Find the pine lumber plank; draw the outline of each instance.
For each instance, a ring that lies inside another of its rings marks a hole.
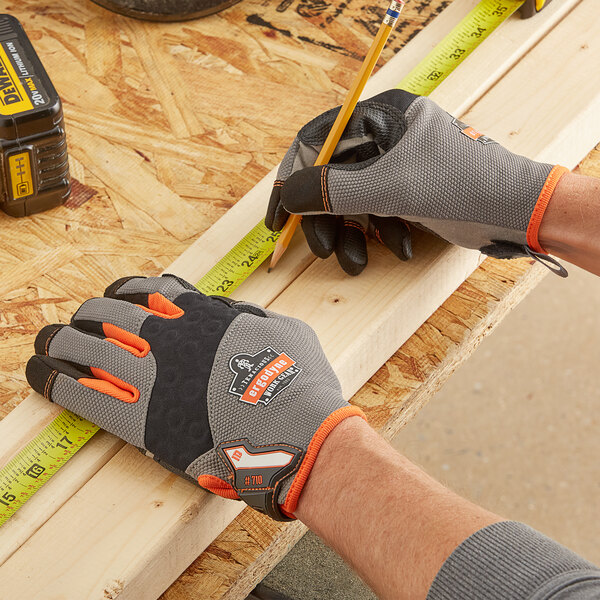
[[[19,547],[27,541],[32,535],[32,523],[44,523],[55,514],[67,498],[71,497],[80,490],[82,477],[90,479],[110,461],[124,445],[123,441],[103,430],[97,433],[88,443],[94,452],[78,453],[61,469],[61,479],[53,478],[47,483],[46,502],[43,506],[26,504],[14,516],[7,525],[7,535],[11,537],[12,545],[0,545],[0,561],[4,562],[9,558],[15,547]],[[53,542],[49,540],[50,547]]]
[[[464,117],[475,126],[491,114],[495,115],[494,127],[498,129],[497,141],[508,147],[518,146],[518,151],[527,156],[535,156],[539,161],[556,162],[558,157],[567,156],[577,164],[598,141],[600,122],[598,118],[598,98],[600,93],[597,78],[584,75],[587,69],[600,63],[600,51],[598,43],[598,7],[584,3],[561,22],[560,28],[550,34],[539,47],[524,55],[518,69],[510,72],[492,88],[484,96]],[[508,97],[512,90],[521,90],[520,99],[530,106],[522,120],[513,121],[514,110],[507,111],[498,101],[501,96]],[[538,94],[540,89],[547,89],[543,102],[536,106],[528,101]],[[559,49],[549,61],[543,52],[548,51],[553,41]],[[526,88],[521,72],[529,72]],[[564,40],[570,41],[567,51],[563,52]],[[553,123],[553,119],[560,119],[558,126]],[[553,80],[558,84],[549,85]],[[574,167],[572,162],[566,166]]]
[[[407,424],[448,378],[475,350],[479,344],[549,271],[528,259],[501,261],[487,258],[456,291],[407,341],[352,399],[366,414],[371,424],[388,440]],[[280,524],[246,508],[159,599],[162,600],[187,600],[192,597],[207,600],[242,600],[287,553],[307,530],[303,523]]]
[[[495,84],[553,28],[563,20],[580,0],[573,2],[561,2],[555,5],[552,11],[546,10],[536,16],[536,21],[532,22],[526,19],[513,18],[510,27],[501,27],[494,34],[494,44],[483,44],[461,64],[461,69],[450,74],[443,84],[434,90],[430,97],[444,107],[454,104],[458,101],[454,92],[456,84],[469,92],[462,94],[462,102],[456,106],[455,113],[464,115],[473,104],[473,98],[479,99]],[[508,117],[511,112],[505,110],[501,113]],[[488,70],[484,69],[481,65],[488,65]]]
[[[123,597],[125,597],[124,595]],[[565,160],[565,162],[566,162],[566,161]]]

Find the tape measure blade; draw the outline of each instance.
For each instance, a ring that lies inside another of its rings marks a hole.
[[[239,242],[203,277],[194,285],[198,290],[207,295],[217,295],[228,296],[256,270],[273,251],[280,232],[273,232],[267,228],[262,220]]]
[[[420,95],[428,95],[449,75],[502,23],[509,17],[523,4],[523,0],[482,0],[443,38],[415,68],[408,73],[396,87]]]
[[[15,456],[0,471],[0,526],[5,522],[24,504],[98,431],[99,427],[67,410],[63,410],[56,418],[47,425]]]

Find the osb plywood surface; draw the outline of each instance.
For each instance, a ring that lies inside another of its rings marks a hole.
[[[0,214],[0,416],[6,415],[28,392],[23,370],[36,332],[46,323],[67,320],[81,301],[101,293],[108,282],[127,274],[157,275],[280,160],[299,127],[321,111],[340,102],[369,45],[386,3],[360,0],[341,3],[299,0],[277,2],[246,0],[211,18],[178,24],[150,24],[114,15],[86,0],[8,0],[1,9],[19,18],[63,99],[72,174],[75,180],[69,205],[21,221]],[[381,65],[450,2],[446,0],[411,1],[382,56]]]

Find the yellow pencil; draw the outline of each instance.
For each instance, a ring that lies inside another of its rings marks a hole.
[[[368,80],[377,62],[391,32],[395,26],[401,11],[405,3],[404,0],[392,0],[374,40],[351,86],[343,104],[323,146],[315,162],[315,166],[327,164],[330,160]],[[277,242],[270,262],[269,271],[276,265],[288,246],[301,219],[301,215],[290,215]]]

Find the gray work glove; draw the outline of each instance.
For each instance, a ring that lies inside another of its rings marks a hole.
[[[382,232],[393,228],[397,240],[399,219],[410,222],[454,244],[479,250],[491,256],[509,258],[528,254],[556,265],[545,253],[538,240],[538,230],[545,210],[558,181],[567,169],[533,161],[510,152],[497,143],[451,116],[430,100],[401,90],[390,90],[358,104],[329,165],[311,167],[340,108],[323,113],[303,127],[282,162],[271,198],[265,223],[273,230],[280,230],[290,213],[301,214],[306,225],[308,243],[315,254],[324,258],[340,243],[339,215],[346,215],[345,220],[369,222],[364,228],[389,246]],[[392,249],[405,246],[404,258],[410,256],[410,246],[406,239]],[[349,269],[341,260],[342,268],[352,274],[361,271],[366,263],[366,249],[362,268]]]
[[[313,330],[301,321],[271,312],[252,304],[203,295],[190,284],[172,275],[154,278],[130,277],[118,280],[106,289],[105,297],[88,300],[76,312],[69,325],[48,325],[39,332],[26,372],[30,385],[45,397],[91,421],[132,444],[164,466],[223,497],[243,500],[249,505],[280,521],[291,517],[323,441],[338,423],[350,416],[363,415],[343,399],[340,385],[324,354]]]

